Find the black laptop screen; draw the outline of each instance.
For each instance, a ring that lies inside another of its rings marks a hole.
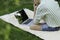
[[[20,13],[22,18],[22,20],[23,22],[28,19],[28,17],[25,11],[24,10],[24,9],[21,10],[17,13]]]

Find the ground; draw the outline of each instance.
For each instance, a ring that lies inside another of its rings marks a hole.
[[[41,39],[38,37],[37,37],[34,35],[24,31],[8,23],[7,23],[0,19],[0,40],[43,40]],[[27,8],[33,10],[33,1],[31,0],[0,0],[0,16],[4,15],[5,14],[11,13],[15,11],[19,10],[23,8]],[[59,1],[59,0],[58,0],[58,1]],[[59,3],[60,3],[60,2],[59,2]]]
[[[0,19],[0,40],[40,40],[40,38],[35,36],[36,35],[31,34],[20,29],[8,23],[7,23]]]
[[[7,23],[0,19],[0,40],[42,40],[38,37],[37,37],[34,35],[24,31],[8,23]],[[3,14],[7,14],[13,12],[17,10],[19,10],[23,8],[28,8],[32,10],[33,10],[33,6],[32,2],[34,1],[30,0],[0,0],[0,16],[5,15]]]

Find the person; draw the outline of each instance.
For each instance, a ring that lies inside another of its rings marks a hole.
[[[58,12],[59,6],[57,1],[53,0],[40,0],[40,4],[38,6],[36,10],[36,13],[32,22],[32,25],[30,25],[30,29],[34,30],[43,31],[58,31],[60,28],[60,13]],[[45,23],[40,23],[41,19],[43,19]]]

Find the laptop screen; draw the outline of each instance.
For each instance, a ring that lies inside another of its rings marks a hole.
[[[20,13],[22,18],[22,20],[23,22],[28,19],[28,17],[25,11],[24,10],[24,9],[21,10],[17,12]]]

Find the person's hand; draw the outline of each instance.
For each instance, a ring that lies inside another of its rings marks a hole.
[[[34,25],[29,27],[31,28],[29,29],[34,30],[41,31],[42,29],[41,30],[41,25]]]

